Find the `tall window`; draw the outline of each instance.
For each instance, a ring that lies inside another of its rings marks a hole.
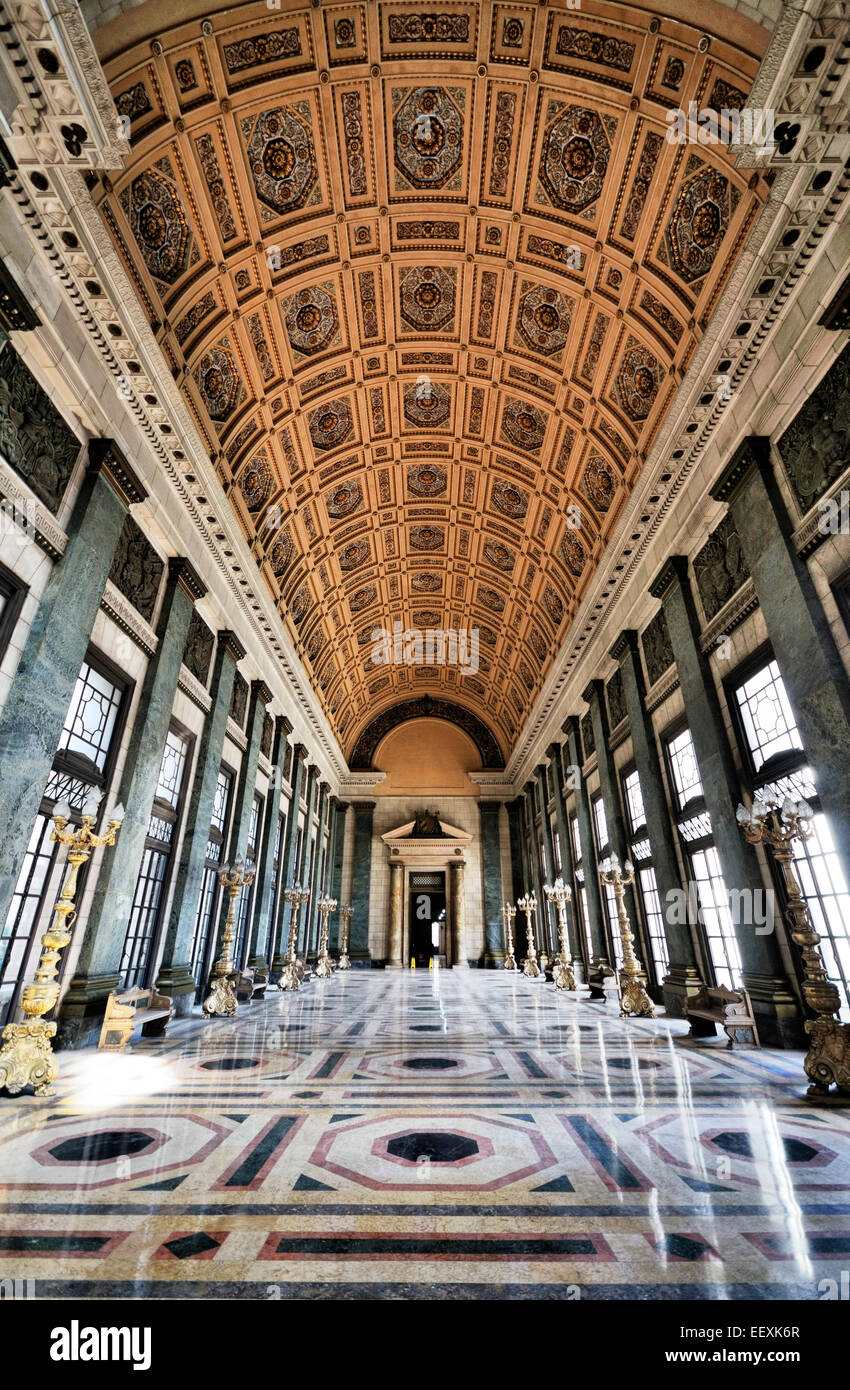
[[[221,892],[217,874],[223,860],[227,827],[230,817],[233,782],[233,772],[223,766],[219,772],[214,800],[212,817],[206,852],[204,872],[194,932],[191,966],[196,983],[198,1000],[204,991],[213,962],[211,958],[215,943],[216,934],[213,925],[217,920]]]
[[[593,959],[593,949],[590,928],[590,915],[582,853],[582,848],[578,817],[574,813],[570,818],[570,832],[572,837],[575,883],[575,902],[580,931],[583,936],[586,947],[586,959],[589,964]]]
[[[129,685],[106,660],[91,650],[79,673],[60,737],[58,748],[17,879],[15,890],[0,938],[0,1022],[5,1023],[14,1010],[27,967],[58,852],[58,845],[51,840],[52,822],[49,816],[55,804],[66,799],[71,807],[73,824],[80,824],[82,806],[92,793],[104,793],[109,784],[117,750],[122,719],[126,708]],[[78,879],[78,900],[83,886]]]
[[[629,831],[629,851],[635,870],[636,882],[643,908],[648,932],[652,964],[654,971],[656,984],[660,986],[669,968],[669,957],[664,928],[664,917],[652,859],[652,850],[647,831],[645,810],[638,772],[633,768],[624,771],[622,775],[623,800],[626,808]]]
[[[689,868],[689,875],[704,930],[716,984],[731,988],[741,984],[741,959],[729,906],[729,898],[714,843],[710,817],[705,807],[704,792],[690,729],[683,728],[665,741],[668,770],[674,797],[678,831]]]
[[[614,963],[618,970],[622,965],[623,960],[616,895],[613,886],[603,883],[600,879],[600,887],[608,916],[609,934],[613,949]],[[591,802],[598,862],[604,860],[612,851],[610,844],[604,804],[601,793],[596,793]]]
[[[821,809],[814,772],[807,764],[805,751],[777,662],[762,651],[755,656],[743,678],[732,673],[732,701],[740,742],[746,760],[752,792],[781,802],[786,796],[809,801],[815,811],[809,840],[795,846],[794,869],[819,935],[828,974],[838,984],[842,994],[842,1017],[850,1017],[850,894],[841,861],[836,849],[829,820]]]
[[[561,876],[563,869],[563,862],[560,835],[556,829],[553,836],[553,849],[556,873]]]
[[[120,970],[120,980],[124,988],[149,985],[155,954],[154,945],[164,903],[174,846],[177,836],[191,751],[191,737],[174,723],[167,735],[138,878],[125,940]]]

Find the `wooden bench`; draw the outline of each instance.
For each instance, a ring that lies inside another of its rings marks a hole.
[[[263,1000],[268,984],[268,977],[262,974],[258,976],[255,968],[248,967],[236,975],[236,993],[237,1001],[241,1003],[249,1003],[255,998]]]
[[[137,988],[117,993],[110,993],[108,1000],[98,1047],[105,1050],[122,1050],[136,1028],[142,1025],[143,1037],[163,1037],[173,1014],[173,1002],[171,997],[158,994],[154,989],[142,989]]]
[[[720,1024],[727,1033],[729,1049],[734,1046],[733,1029],[751,1031],[754,1045],[760,1047],[757,1027],[748,993],[745,989],[731,990],[725,987],[703,986],[698,992],[688,998],[686,1004],[686,1016],[690,1024],[690,1037],[706,1037],[715,1035],[715,1025]]]
[[[619,987],[616,974],[606,961],[597,961],[590,964],[587,971],[585,982],[590,991],[589,1000],[605,1000],[609,992],[616,990],[619,996]]]

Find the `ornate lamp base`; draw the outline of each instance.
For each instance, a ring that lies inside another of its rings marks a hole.
[[[13,1023],[6,1026],[2,1034],[4,1044],[0,1052],[0,1090],[5,1088],[11,1096],[18,1094],[28,1085],[33,1085],[36,1096],[47,1096],[51,1094],[50,1084],[57,1074],[58,1067],[52,1053],[51,1040],[56,1035],[57,1023],[40,1020],[30,1020],[20,1023]]]
[[[202,1007],[204,1012],[208,1017],[217,1016],[233,1017],[237,1012],[238,1006],[235,991],[235,975],[225,975],[216,977],[211,982],[209,995]]]
[[[316,977],[323,979],[331,978],[333,973],[333,966],[329,957],[325,956],[319,958],[316,968]]]
[[[341,953],[338,959],[337,966],[338,970],[347,970],[351,968],[350,960],[347,953]]]
[[[505,956],[503,965],[503,969],[508,970],[516,971],[518,968],[516,960],[512,953]]]
[[[559,961],[555,967],[553,977],[556,988],[563,990],[575,990],[577,986],[572,966]]]
[[[639,978],[629,975],[624,971],[620,971],[619,978],[621,995],[620,1006],[621,1016],[643,1016],[650,1017],[654,1016],[654,1006],[646,991],[643,983]]]
[[[297,962],[287,961],[281,974],[278,983],[278,987],[280,991],[293,990],[298,990],[300,987],[300,981],[297,968]]]
[[[536,978],[540,977],[541,971],[536,961],[530,958],[526,958],[523,964],[522,971],[523,975],[529,978]]]
[[[805,1072],[811,1083],[806,1095],[814,1101],[828,1100],[850,1106],[850,1026],[832,1018],[822,1017],[805,1023],[805,1028],[811,1040],[809,1051],[804,1061]],[[835,1085],[839,1094],[830,1094],[830,1085]],[[2,1076],[2,1054],[0,1054],[0,1076]]]

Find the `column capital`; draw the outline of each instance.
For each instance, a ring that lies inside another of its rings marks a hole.
[[[245,657],[246,651],[233,631],[226,629],[221,629],[218,634],[218,643],[226,649],[233,659],[237,663]]]
[[[479,813],[482,817],[486,814],[498,814],[500,808],[503,803],[497,799],[491,800],[479,800],[478,805]]]
[[[256,698],[262,701],[263,705],[268,706],[274,697],[265,682],[260,679],[251,680],[250,690],[252,698]]]
[[[550,764],[557,763],[560,756],[562,744],[554,741],[546,748],[546,756],[549,760]]]
[[[534,787],[534,783],[533,779],[529,779],[523,786],[523,793],[526,798],[530,798],[533,794]]]
[[[738,489],[753,469],[764,470],[770,466],[770,441],[767,436],[749,435],[743,439],[726,467],[714,485],[709,491],[709,495],[716,501],[729,503]]]
[[[634,629],[624,629],[610,648],[609,655],[614,659],[621,663],[626,656],[630,653],[637,655],[639,650],[638,643],[638,632]]]
[[[299,743],[294,745],[293,752],[295,758],[302,761],[306,760],[308,753],[307,749],[303,744]]]
[[[7,267],[4,265],[0,267],[0,325],[8,333],[15,331],[31,331],[41,326],[41,320]],[[0,186],[8,186],[8,181],[4,178]]]
[[[568,738],[574,735],[578,738],[580,731],[580,721],[578,716],[574,714],[568,717],[561,726],[562,733]]]
[[[284,716],[279,715],[275,717],[275,734],[280,736],[282,740],[292,731],[292,726],[289,720]]]
[[[193,602],[204,597],[208,591],[205,585],[190,562],[184,557],[179,556],[170,558],[168,564],[169,576],[174,577]]]
[[[309,764],[307,769],[308,777],[308,781],[312,781],[315,782],[319,775],[320,771],[319,767],[314,764]]]
[[[677,584],[686,585],[688,578],[688,564],[687,557],[680,555],[675,555],[668,558],[655,578],[649,586],[649,593],[656,599],[663,599],[671,588]]]
[[[322,781],[320,784],[320,796],[326,797],[330,789],[330,784],[326,781]]]
[[[351,803],[354,809],[355,815],[366,812],[372,813],[376,809],[377,803],[374,801],[355,801]]]
[[[336,809],[338,813],[344,815],[350,807],[351,803],[341,800],[338,798],[332,798],[336,803]]]
[[[114,440],[109,438],[93,438],[88,445],[88,464],[89,470],[96,473],[103,472],[113,488],[126,506],[145,501],[149,495],[134,470]]]
[[[594,700],[602,701],[603,681],[599,678],[594,678],[588,684],[580,697],[589,705],[593,705]]]

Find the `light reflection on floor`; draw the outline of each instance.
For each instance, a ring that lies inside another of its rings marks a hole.
[[[612,1005],[575,1002],[549,986],[499,972],[354,972],[243,1008],[236,1019],[178,1022],[165,1041],[137,1042],[123,1054],[63,1053],[53,1098],[0,1098],[0,1276],[34,1277],[38,1296],[453,1298],[819,1298],[818,1283],[850,1266],[850,1114],[840,1109],[818,1110],[806,1104],[800,1054],[689,1042],[680,1021],[619,1019]]]

